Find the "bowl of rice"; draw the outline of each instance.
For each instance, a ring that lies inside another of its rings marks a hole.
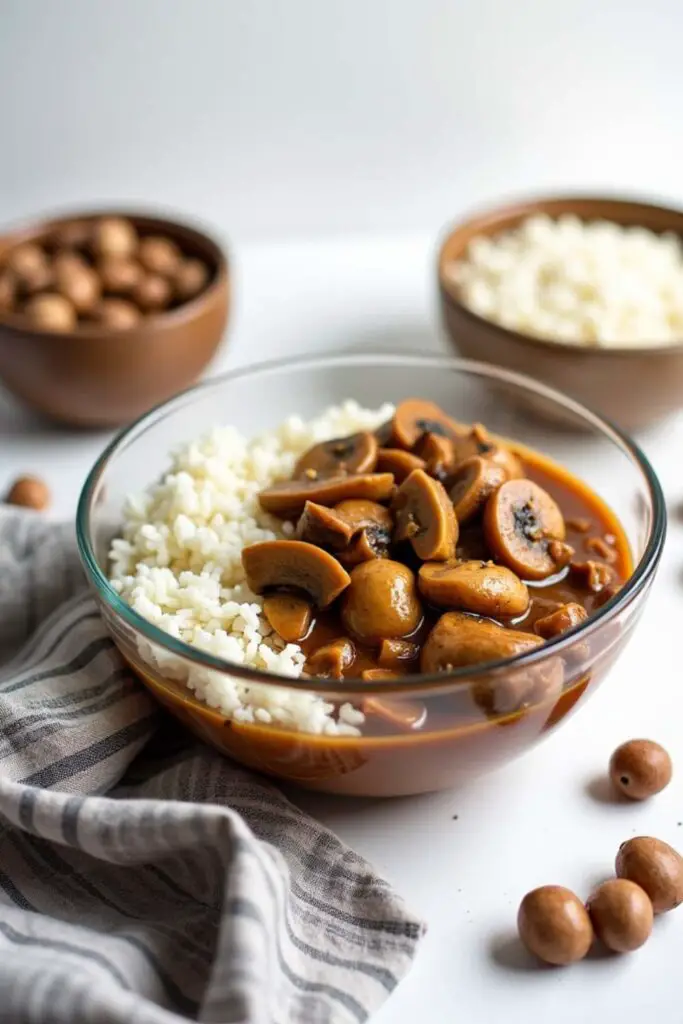
[[[451,340],[462,355],[521,371],[564,391],[628,429],[646,427],[681,407],[683,391],[683,212],[640,202],[605,198],[572,197],[529,200],[485,211],[449,229],[439,249],[438,274],[442,319]]]
[[[557,727],[571,710],[584,703],[623,646],[640,615],[661,551],[665,527],[664,500],[648,462],[631,442],[579,404],[523,376],[486,365],[448,358],[384,353],[302,358],[241,369],[186,391],[153,410],[122,432],[97,460],[82,490],[77,516],[77,538],[83,566],[107,628],[125,661],[158,701],[202,739],[249,767],[312,789],[365,796],[392,796],[442,789],[510,760]],[[292,537],[293,525],[266,512],[258,501],[262,489],[289,477],[301,454],[318,442],[382,428],[400,401],[422,394],[465,422],[485,421],[497,435],[543,451],[581,477],[606,504],[618,510],[634,568],[623,588],[578,630],[510,662],[397,678],[341,679],[306,676],[302,647],[281,640],[264,617],[263,597],[249,590],[241,556],[246,545]],[[504,707],[478,700],[478,693],[496,694],[527,673],[542,672],[560,653],[568,667],[563,692],[525,707]],[[584,430],[580,447],[520,413],[521,401],[535,396],[555,407]],[[384,712],[383,729],[372,729],[366,713],[372,702]]]

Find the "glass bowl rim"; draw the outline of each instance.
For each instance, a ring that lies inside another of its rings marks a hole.
[[[450,691],[512,667],[520,669],[560,654],[577,639],[584,639],[614,619],[641,592],[654,573],[662,553],[666,533],[667,517],[664,495],[656,473],[637,443],[610,421],[570,397],[526,375],[491,364],[448,356],[410,352],[336,352],[319,355],[313,353],[243,365],[190,387],[155,406],[118,432],[98,457],[84,482],[77,506],[76,533],[78,552],[87,577],[109,609],[147,640],[189,663],[252,682],[313,693],[320,696],[419,693]],[[330,680],[312,677],[296,678],[268,672],[219,658],[177,639],[144,618],[121,598],[100,568],[92,546],[89,525],[94,492],[100,478],[117,454],[135,442],[136,438],[182,406],[193,403],[202,393],[236,380],[282,371],[330,368],[341,365],[379,365],[383,364],[469,373],[524,389],[569,411],[613,442],[641,472],[649,492],[653,520],[645,549],[622,589],[584,622],[556,638],[524,654],[439,673],[410,675],[394,680],[368,682],[360,679]],[[188,688],[186,698],[192,703],[205,706]]]

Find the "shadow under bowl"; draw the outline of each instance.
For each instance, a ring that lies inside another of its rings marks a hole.
[[[673,232],[683,237],[683,211],[635,201],[606,198],[566,197],[535,199],[498,207],[474,216],[450,229],[441,245],[437,268],[442,320],[452,342],[463,356],[502,366],[531,376],[568,394],[629,430],[647,427],[683,406],[683,338],[680,344],[630,347],[588,348],[565,342],[549,341],[529,336],[484,319],[459,300],[456,285],[449,276],[448,266],[465,256],[469,243],[478,236],[494,236],[514,228],[530,216],[543,213],[553,219],[569,213],[584,221],[607,220],[623,226],[639,226],[658,233]]]
[[[85,322],[72,331],[58,333],[36,327],[20,314],[0,314],[0,380],[10,391],[40,413],[59,422],[82,427],[118,426],[126,423],[195,382],[218,348],[226,327],[229,305],[229,274],[227,258],[217,242],[197,228],[160,216],[150,216],[123,210],[109,211],[102,210],[41,220],[0,238],[0,255],[21,242],[42,241],[61,225],[75,221],[92,221],[108,215],[126,217],[143,234],[160,234],[174,241],[187,256],[199,258],[210,268],[210,281],[204,290],[191,300],[168,311],[147,315],[136,326],[121,330]]]

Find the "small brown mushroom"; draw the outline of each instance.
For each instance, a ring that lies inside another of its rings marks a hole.
[[[56,260],[54,267],[54,278],[57,291],[69,301],[79,314],[88,314],[96,307],[101,295],[101,284],[100,279],[94,270],[76,257],[69,259]]]
[[[393,474],[397,484],[402,483],[414,469],[426,469],[426,462],[417,455],[411,452],[396,448],[379,448],[376,468],[377,472],[388,472]]]
[[[418,582],[420,591],[428,602],[439,607],[458,609],[493,618],[509,618],[522,615],[529,607],[529,594],[526,586],[509,568],[482,561],[451,561],[445,562],[426,562],[419,569]]]
[[[540,661],[536,664],[508,670],[504,673],[478,680],[473,683],[472,694],[474,702],[490,717],[506,717],[512,714],[537,705],[554,705],[561,694],[564,681],[564,661],[558,657],[551,657]]]
[[[142,318],[142,314],[134,304],[124,299],[114,298],[103,298],[93,313],[94,318],[104,326],[118,330],[128,329],[139,324]]]
[[[119,295],[127,295],[133,292],[138,285],[143,276],[143,271],[139,264],[131,259],[121,257],[111,256],[103,259],[98,266],[103,288],[105,291]]]
[[[647,799],[662,791],[671,781],[673,770],[671,759],[667,751],[659,744],[651,740],[637,739],[621,744],[612,755],[609,765],[609,774],[615,789],[630,799],[638,801]]]
[[[372,645],[379,645],[383,639],[401,638],[411,636],[421,624],[423,614],[414,575],[408,567],[400,563],[384,559],[376,559],[359,565],[351,571],[350,584],[344,594],[341,606],[341,619],[349,633],[360,641]]]
[[[622,953],[631,952],[641,947],[650,936],[653,926],[653,908],[649,897],[641,887],[626,879],[616,878],[604,882],[593,891],[586,904],[596,936],[606,947],[614,952]]]
[[[585,533],[589,532],[592,526],[592,521],[586,517],[573,517],[566,520],[567,529],[581,533]]]
[[[55,332],[68,332],[76,328],[77,322],[76,311],[69,301],[61,295],[49,293],[43,293],[32,297],[25,305],[24,311],[31,321],[42,329]]]
[[[367,715],[379,717],[392,726],[403,731],[410,731],[423,727],[427,717],[427,710],[424,704],[415,701],[386,698],[368,697],[362,701],[362,711]],[[364,671],[361,677],[369,682],[384,679],[395,678],[397,674],[381,669],[372,669]]]
[[[24,292],[33,293],[50,286],[51,275],[46,255],[42,247],[38,243],[27,242],[19,245],[9,251],[5,258],[5,265],[14,275],[19,286]]]
[[[580,562],[571,562],[570,567],[572,576],[575,581],[581,584],[594,593],[599,593],[606,586],[612,582],[614,575],[612,569],[603,563],[591,560]]]
[[[354,498],[380,502],[390,498],[394,490],[394,476],[387,473],[366,473],[368,474],[347,475],[315,479],[289,480],[273,484],[259,494],[259,502],[264,510],[283,519],[294,518],[300,514],[308,500],[327,506],[334,506],[345,500]]]
[[[115,217],[105,217],[95,222],[92,232],[93,246],[96,253],[100,256],[107,256],[128,257],[134,254],[138,242],[137,233],[132,223],[125,218]]]
[[[570,602],[562,605],[546,616],[537,620],[534,625],[535,632],[545,640],[549,640],[566,632],[586,620],[588,614],[583,606],[575,602]]]
[[[137,255],[140,262],[144,268],[154,274],[159,274],[163,276],[175,276],[182,258],[179,248],[173,240],[163,236],[148,236],[140,240]]]
[[[174,285],[175,297],[181,302],[185,302],[195,297],[207,286],[210,274],[208,266],[199,259],[187,259],[182,261],[178,267],[174,277]]]
[[[414,448],[414,453],[425,462],[427,472],[441,480],[445,479],[452,470],[455,458],[453,440],[438,433],[426,432],[418,441]]]
[[[514,479],[506,482],[490,497],[485,507],[483,523],[485,537],[493,557],[509,567],[522,579],[539,580],[552,575],[556,570],[556,565],[547,549],[552,540],[565,540],[565,526],[562,513],[554,499],[539,485],[527,479]]]
[[[507,473],[503,467],[482,456],[472,456],[461,464],[450,481],[449,497],[454,506],[456,517],[460,525],[474,518],[483,508],[488,498],[507,480]]]
[[[257,543],[244,548],[242,552],[242,563],[248,585],[254,593],[261,594],[269,590],[290,588],[309,595],[317,607],[325,608],[350,585],[350,577],[334,557],[320,548],[304,542],[289,540],[277,540]]]
[[[33,509],[37,511],[43,511],[50,505],[51,495],[48,486],[41,478],[27,475],[17,478],[12,484],[5,498],[7,504]]]
[[[376,502],[362,499],[348,499],[335,506],[334,513],[348,524],[352,531],[353,538],[345,549],[339,553],[340,561],[347,567],[356,565],[373,558],[382,558],[387,557],[392,537],[393,521],[391,514],[385,507]]]
[[[683,903],[683,859],[678,852],[666,843],[655,838],[642,836],[631,839],[621,844],[618,852],[615,867],[618,878],[626,878],[640,886],[648,895],[652,903],[655,914],[668,912]]]
[[[594,609],[602,608],[605,604],[619,593],[622,589],[622,585],[617,583],[610,583],[605,586],[595,595],[594,602]]]
[[[168,280],[160,275],[148,273],[141,277],[132,292],[132,297],[139,307],[146,312],[158,312],[164,309],[169,303],[172,297],[171,287]]]
[[[315,480],[328,477],[334,477],[345,474],[370,473],[374,470],[377,460],[378,444],[374,434],[367,432],[360,432],[350,436],[334,439],[317,444],[302,455],[294,467],[293,478]]]
[[[434,402],[411,398],[400,403],[396,409],[392,423],[392,447],[411,450],[425,433],[431,433],[447,437],[454,437],[461,429],[457,423],[450,417]]]
[[[572,546],[563,541],[557,540],[551,540],[548,545],[548,553],[554,563],[556,571],[568,566],[574,556],[575,552]]]
[[[312,501],[306,501],[303,511],[297,525],[297,538],[301,540],[330,550],[334,552],[339,552],[347,548],[354,533],[354,527],[335,511]]]
[[[321,677],[343,678],[346,670],[351,667],[355,659],[356,654],[354,645],[350,639],[343,637],[334,640],[322,646],[307,658],[306,667],[309,674]]]
[[[591,554],[595,555],[607,563],[612,564],[617,560],[617,553],[613,546],[609,545],[603,537],[595,536],[586,539],[584,543],[585,549]]]
[[[265,596],[263,603],[263,612],[266,619],[274,631],[287,643],[298,643],[308,635],[312,621],[312,605],[307,599],[291,593],[273,593]]]
[[[482,424],[476,423],[466,432],[458,434],[454,440],[454,469],[458,469],[464,462],[476,456],[482,456],[500,466],[505,472],[508,479],[515,479],[524,477],[524,471],[520,460],[511,450],[494,439]]]
[[[518,912],[518,930],[521,941],[529,951],[543,961],[555,965],[565,965],[582,959],[587,955],[593,940],[593,928],[587,911],[576,895],[564,886],[547,885],[529,892],[523,899]]]
[[[445,561],[454,557],[458,533],[458,525],[452,505],[442,484],[422,470],[414,470],[398,489],[392,505],[396,518],[395,540],[409,540],[419,558],[423,560]]]
[[[377,658],[377,663],[380,668],[387,669],[399,669],[418,659],[419,655],[419,646],[415,643],[401,639],[385,639],[381,642]]]
[[[449,671],[455,668],[511,658],[534,649],[542,644],[542,639],[532,634],[506,628],[488,620],[480,619],[461,612],[450,612],[443,614],[428,636],[421,653],[421,670],[426,673]]]

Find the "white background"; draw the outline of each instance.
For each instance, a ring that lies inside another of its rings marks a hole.
[[[683,61],[679,57],[683,10],[677,3],[481,1],[468,3],[292,0],[286,2],[197,0],[0,0],[0,222],[66,203],[127,199],[177,205],[210,221],[231,240],[236,266],[236,301],[227,342],[213,368],[312,348],[446,348],[436,324],[432,265],[435,233],[466,206],[511,191],[591,186],[681,198]],[[528,888],[547,882],[567,884],[585,896],[593,883],[608,874],[620,840],[648,832],[683,847],[683,781],[679,776],[659,799],[641,807],[607,803],[600,779],[612,746],[634,734],[653,735],[682,763],[680,651],[683,532],[680,526],[682,422],[679,418],[641,438],[661,476],[673,515],[664,561],[642,625],[606,685],[565,728],[526,758],[462,791],[402,801],[353,802],[296,796],[377,864],[430,926],[413,972],[377,1016],[376,1023],[569,1024],[577,1019],[634,1024],[647,1012],[664,1024],[681,1024],[680,962],[683,910],[658,922],[652,942],[631,958],[593,959],[566,971],[541,970],[512,942],[517,902]],[[48,428],[0,393],[0,493],[14,473],[31,470],[46,476],[55,494],[54,517],[72,516],[81,480],[108,436]]]

